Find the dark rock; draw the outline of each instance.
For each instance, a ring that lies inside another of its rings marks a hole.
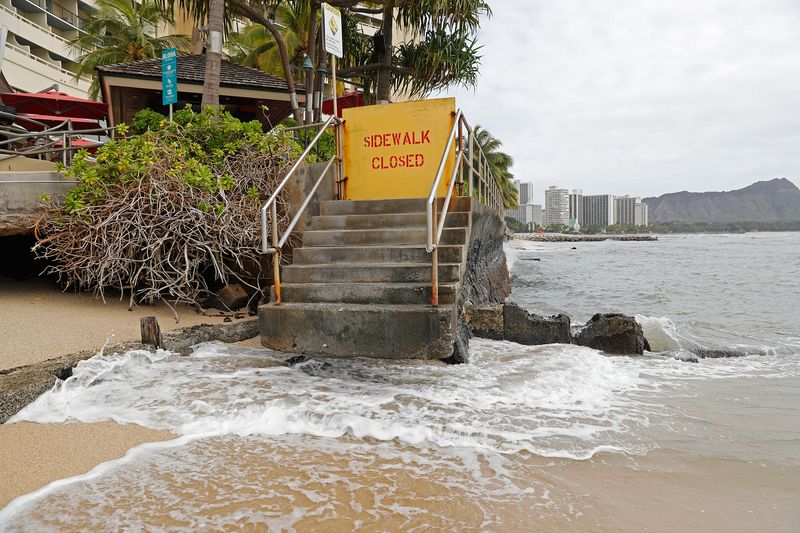
[[[497,340],[504,340],[504,327],[503,304],[483,304],[467,307],[465,311],[466,322],[473,336]]]
[[[248,303],[249,297],[244,288],[239,284],[228,284],[219,291],[216,295],[219,302],[228,310],[234,310],[243,307]]]
[[[640,324],[632,317],[615,313],[610,314],[595,314],[581,331],[575,337],[575,343],[613,354],[627,355],[636,354],[642,355],[645,350],[650,350],[649,344],[644,336]]]
[[[449,357],[441,360],[448,364],[463,364],[469,362],[469,345],[470,331],[466,317],[466,310],[458,315],[457,329],[453,345],[453,354]]]
[[[460,292],[460,301],[467,305],[475,305],[487,303],[502,303],[511,292],[511,285],[503,247],[505,227],[502,217],[498,215],[497,211],[481,205],[473,205],[472,219],[466,269],[462,279],[462,288]]]
[[[504,339],[526,345],[533,345],[557,343],[571,344],[570,319],[567,315],[561,314],[550,317],[544,317],[540,315],[529,313],[518,305],[513,303],[508,303],[503,306]]]
[[[742,357],[750,355],[764,355],[764,351],[754,350],[748,351],[720,348],[709,349],[705,348],[690,348],[690,351],[697,355],[700,358],[731,358]]]
[[[451,356],[442,360],[449,364],[467,363],[469,359],[468,349],[471,326],[467,314],[470,306],[493,303],[500,305],[512,291],[503,245],[507,229],[502,217],[497,211],[473,202],[471,218],[470,239],[468,245],[466,266],[457,300],[457,326],[453,341],[453,352]],[[502,329],[502,315],[499,322]]]
[[[302,363],[308,360],[308,357],[304,355],[298,355],[288,358],[286,361],[287,366],[293,367],[294,366],[300,363]]]

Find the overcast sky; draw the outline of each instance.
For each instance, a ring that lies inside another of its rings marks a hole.
[[[609,193],[648,196],[677,191],[732,190],[766,178],[787,177],[800,184],[800,0],[502,0],[492,2],[494,15],[483,23],[479,36],[483,57],[477,90],[449,90],[472,123],[479,123],[503,141],[505,150],[515,158],[514,176],[534,183],[537,203],[547,185],[584,189],[585,194]]]

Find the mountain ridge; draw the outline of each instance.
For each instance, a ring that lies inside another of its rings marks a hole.
[[[770,180],[758,181],[743,188],[729,191],[692,192],[684,191],[669,193],[656,197],[645,198],[641,200],[649,205],[649,222],[715,223],[722,222],[787,222],[800,221],[800,189],[791,181],[785,178],[776,178]]]

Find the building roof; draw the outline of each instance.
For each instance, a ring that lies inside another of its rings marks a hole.
[[[256,88],[284,92],[288,92],[288,86],[286,80],[234,62],[221,59],[220,87]],[[162,64],[161,59],[150,59],[96,67],[101,73],[121,77],[160,80],[162,76]],[[177,56],[177,77],[179,83],[204,84],[206,55],[187,54]],[[297,93],[304,93],[303,87],[296,87]]]

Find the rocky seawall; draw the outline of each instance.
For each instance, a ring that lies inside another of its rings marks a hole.
[[[548,242],[596,242],[609,240],[624,241],[658,241],[657,237],[651,235],[641,234],[605,235],[558,234],[554,233],[528,234],[530,233],[517,233],[513,235],[514,239],[522,240]]]

